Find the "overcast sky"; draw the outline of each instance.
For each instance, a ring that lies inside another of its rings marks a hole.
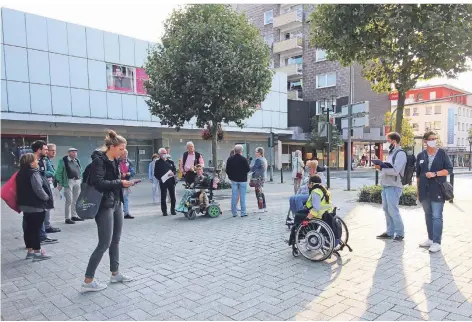
[[[60,1],[40,0],[1,0],[1,6],[26,12],[107,31],[125,35],[144,40],[156,42],[159,40],[163,30],[163,21],[169,16],[173,9],[183,3],[182,1],[164,0],[155,1],[137,0],[130,1],[110,0],[86,0],[76,1],[64,0]],[[472,72],[468,72],[461,75],[458,80],[436,79],[421,82],[420,85],[430,84],[434,85],[446,83],[472,92]]]

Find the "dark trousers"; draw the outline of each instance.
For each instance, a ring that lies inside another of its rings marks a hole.
[[[255,191],[256,199],[258,203],[258,208],[261,209],[266,209],[266,203],[265,196],[263,192],[263,187],[260,185],[259,185],[255,187]]]
[[[165,183],[159,182],[160,187],[161,199],[161,209],[163,214],[167,214],[167,205],[166,201],[167,197],[167,192],[169,192],[169,194],[171,201],[171,212],[174,213],[175,211],[176,198],[175,193],[175,182],[174,178],[169,178]]]
[[[295,235],[298,228],[301,223],[307,218],[308,214],[309,213],[299,212],[294,214],[294,223],[291,229],[291,231],[289,239],[289,246],[293,245],[295,242]]]
[[[43,224],[45,217],[46,212],[44,211],[42,212],[38,212],[30,213],[26,212],[23,217],[24,221],[24,238],[25,244],[27,248],[31,248],[34,250],[41,250],[40,242],[41,244],[41,228]]]

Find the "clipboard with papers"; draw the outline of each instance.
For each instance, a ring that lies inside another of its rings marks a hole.
[[[380,166],[382,168],[393,168],[393,165],[391,163],[387,162],[383,162],[380,160],[372,160],[372,162],[376,165]]]
[[[161,178],[162,183],[165,183],[169,178],[173,177],[173,173],[170,169],[166,174],[164,174]]]

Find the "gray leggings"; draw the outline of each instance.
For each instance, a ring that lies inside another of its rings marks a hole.
[[[91,256],[88,264],[85,276],[87,278],[93,278],[96,270],[106,250],[109,249],[110,265],[110,272],[117,272],[119,265],[119,244],[123,223],[123,214],[121,205],[121,201],[115,208],[100,209],[95,218],[98,230],[98,244]]]

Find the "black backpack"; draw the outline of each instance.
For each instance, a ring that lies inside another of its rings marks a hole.
[[[416,157],[413,155],[408,155],[403,149],[399,149],[399,150],[395,152],[392,159],[392,163],[394,164],[397,153],[402,152],[406,153],[406,159],[407,159],[403,175],[400,174],[402,185],[411,185],[414,172],[415,172]]]

